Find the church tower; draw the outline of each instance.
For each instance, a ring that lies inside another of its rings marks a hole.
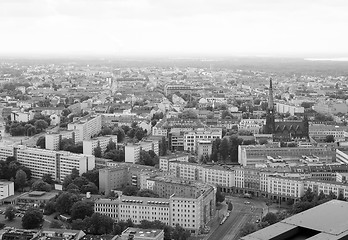
[[[265,133],[268,134],[273,134],[275,131],[275,123],[274,108],[273,93],[272,78],[270,78],[269,93],[268,105],[266,119]]]

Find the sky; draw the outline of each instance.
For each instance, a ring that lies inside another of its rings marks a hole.
[[[348,57],[348,1],[344,0],[0,0],[0,55],[68,55],[145,56],[190,57],[199,56],[227,56],[314,57]]]

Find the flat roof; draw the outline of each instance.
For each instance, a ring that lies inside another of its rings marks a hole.
[[[309,239],[324,240],[330,240],[341,239],[348,236],[348,223],[347,219],[348,211],[348,202],[336,200],[332,200],[325,203],[290,217],[280,222],[243,237],[242,240],[260,240],[277,239],[281,239],[282,234],[299,228],[311,230],[316,233]]]
[[[122,232],[122,235],[127,235],[127,236],[132,233],[135,237],[142,237],[147,238],[152,237],[152,238],[156,237],[164,231],[160,229],[148,229],[132,228],[130,227],[128,228]]]

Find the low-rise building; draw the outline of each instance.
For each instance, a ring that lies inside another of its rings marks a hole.
[[[110,141],[115,142],[113,143],[117,144],[117,135],[111,135],[107,136],[102,136],[93,138],[88,140],[84,140],[83,143],[83,154],[92,155],[94,155],[95,148],[99,146],[101,150],[101,153],[105,152],[106,148]]]

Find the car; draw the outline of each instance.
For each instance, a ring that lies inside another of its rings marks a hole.
[[[250,202],[249,201],[245,201],[244,204],[250,204]]]
[[[258,219],[257,218],[256,223],[259,223],[260,221],[260,219]]]

